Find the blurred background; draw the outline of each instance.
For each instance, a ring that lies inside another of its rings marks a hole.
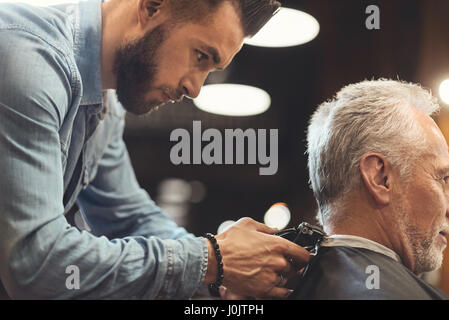
[[[350,0],[339,1],[331,0],[282,0],[284,7],[300,10],[314,17],[319,24],[319,33],[313,40],[300,45],[276,48],[245,45],[227,70],[211,74],[205,84],[232,83],[254,86],[264,90],[271,96],[270,108],[262,114],[241,117],[218,115],[200,110],[191,100],[163,107],[151,114],[143,117],[128,116],[124,138],[140,184],[166,213],[192,233],[200,235],[206,232],[216,233],[221,224],[247,216],[263,223],[267,211],[274,202],[285,202],[290,210],[290,217],[280,214],[281,224],[292,227],[304,221],[316,224],[316,204],[308,184],[307,159],[304,153],[307,123],[316,106],[330,98],[345,85],[367,79],[390,78],[420,83],[440,97],[440,84],[449,77],[449,1],[412,0],[378,1]],[[170,150],[176,143],[169,140],[173,129],[183,128],[192,133],[192,123],[196,120],[201,121],[202,129],[215,128],[222,132],[226,129],[279,129],[279,167],[276,175],[270,176],[259,176],[259,165],[173,165],[170,159]],[[443,268],[427,276],[428,280],[449,294],[449,255],[447,253]],[[365,24],[370,15],[365,12],[369,5],[376,5],[380,10],[380,29],[368,30]],[[436,120],[449,138],[449,106],[442,101],[443,111]],[[302,30],[284,30],[293,34]]]

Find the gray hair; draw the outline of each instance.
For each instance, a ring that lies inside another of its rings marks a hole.
[[[367,153],[374,152],[383,154],[391,164],[397,168],[402,178],[406,179],[410,173],[411,165],[426,147],[426,142],[420,126],[412,116],[411,108],[415,108],[430,116],[439,111],[440,107],[431,93],[418,85],[399,81],[382,79],[374,81],[365,81],[347,86],[340,91],[333,100],[326,102],[319,106],[312,117],[308,128],[307,139],[307,148],[310,183],[319,207],[318,219],[323,225],[331,216],[331,208],[341,201],[346,194],[359,186],[361,179],[359,168],[362,157]]]

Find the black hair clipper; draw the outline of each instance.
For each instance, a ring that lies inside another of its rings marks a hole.
[[[311,253],[315,254],[322,240],[326,238],[326,234],[321,228],[317,227],[303,221],[298,227],[283,230],[275,234],[295,243],[301,246]]]

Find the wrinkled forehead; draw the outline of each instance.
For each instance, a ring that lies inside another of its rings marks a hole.
[[[426,151],[427,159],[436,167],[440,168],[445,167],[449,167],[449,154],[448,145],[446,140],[443,134],[435,121],[429,116],[425,114],[420,111],[415,112],[415,117],[419,123],[422,129],[424,135],[423,139],[425,139],[426,143]]]

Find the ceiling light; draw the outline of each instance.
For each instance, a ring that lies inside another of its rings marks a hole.
[[[248,116],[260,114],[264,112],[270,107],[271,101],[270,95],[263,90],[255,87],[235,84],[210,84],[212,85],[207,85],[202,88],[199,96],[194,100],[194,104],[200,109],[207,112],[220,115],[233,116]]]
[[[187,181],[180,179],[171,178],[162,180],[158,187],[158,202],[171,203],[171,204],[186,203],[190,199],[192,192],[191,185]]]
[[[0,0],[0,2],[19,3],[24,3],[33,5],[38,6],[49,6],[62,4],[67,3],[74,3],[78,1],[76,0]]]
[[[219,228],[218,226],[217,234],[220,234],[224,232],[236,222],[232,220],[227,220],[220,224]]]
[[[449,79],[447,79],[442,82],[439,88],[439,92],[440,96],[441,99],[444,103],[449,105]]]
[[[311,41],[319,35],[320,26],[317,20],[312,16],[304,12],[298,10],[287,8],[281,8],[277,14],[254,36],[250,39],[245,40],[245,43],[253,46],[270,47],[288,47],[300,45]]]
[[[272,228],[276,228],[280,230],[284,229],[289,223],[291,218],[290,210],[288,208],[284,203],[277,203],[270,207],[268,211],[265,214],[264,219],[264,223],[268,226]]]

